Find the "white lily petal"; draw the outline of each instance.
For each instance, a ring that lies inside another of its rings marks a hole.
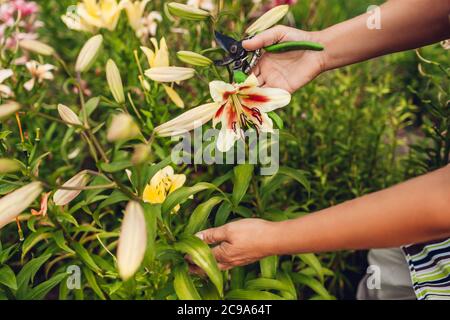
[[[216,80],[209,83],[210,90],[210,94],[212,98],[215,102],[221,102],[225,100],[226,100],[225,94],[231,92],[235,92],[236,90],[234,86],[225,82]]]
[[[219,133],[218,136],[216,144],[217,148],[220,152],[226,152],[232,148],[234,144],[240,137],[234,130],[225,128],[222,128]]]
[[[10,69],[4,69],[0,70],[0,83],[1,83],[5,80],[13,75],[13,71]]]
[[[218,103],[208,103],[189,110],[177,117],[155,128],[156,133],[161,136],[169,136],[176,133],[180,134],[184,132],[192,130],[198,127],[211,120],[218,108]]]
[[[291,100],[291,95],[286,91],[282,89],[272,88],[263,88],[254,87],[240,91],[240,98],[243,104],[249,107],[257,107],[263,112],[269,112],[285,106],[289,104]]]
[[[186,80],[191,78],[195,75],[195,70],[191,68],[177,67],[156,67],[148,69],[144,72],[146,76],[154,81],[161,82],[176,82]]]

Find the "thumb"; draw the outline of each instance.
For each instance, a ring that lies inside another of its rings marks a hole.
[[[226,234],[224,226],[219,227],[207,229],[197,233],[196,236],[208,244],[214,244],[222,242],[227,240],[227,234]]]
[[[253,51],[260,49],[279,42],[282,40],[285,34],[285,27],[281,26],[277,26],[270,29],[264,31],[258,34],[252,38],[248,40],[243,41],[242,45],[246,50]]]

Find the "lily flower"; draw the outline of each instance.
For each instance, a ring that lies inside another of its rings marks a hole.
[[[140,25],[140,26],[136,31],[136,36],[142,40],[146,40],[147,39],[151,36],[155,36],[157,31],[158,23],[162,21],[162,17],[160,12],[156,11],[152,11],[146,16],[141,18]]]
[[[191,68],[174,67],[169,64],[169,53],[165,38],[163,37],[158,44],[157,40],[154,38],[150,39],[155,50],[142,46],[141,49],[146,56],[150,67],[151,68],[145,71],[145,75],[154,81],[159,82],[177,82],[189,79],[194,76],[195,70]],[[184,108],[184,102],[172,86],[163,84],[164,89],[171,100],[180,108]]]
[[[53,80],[54,78],[53,74],[50,72],[55,69],[55,66],[54,66],[50,64],[41,64],[38,62],[34,60],[33,60],[26,63],[26,67],[30,73],[32,77],[31,79],[24,84],[24,88],[28,91],[31,91],[34,87],[36,82],[41,83],[45,80]]]
[[[6,85],[2,84],[5,80],[9,78],[13,75],[13,71],[10,69],[1,69],[0,72],[0,97],[5,98],[12,97],[13,95],[13,93],[10,87]]]
[[[141,25],[141,18],[143,17],[146,5],[147,5],[150,0],[139,1],[135,1],[133,2],[129,0],[125,0],[123,3],[124,8],[125,8],[129,23],[132,28],[136,31],[140,29]]]
[[[167,166],[159,171],[152,177],[149,184],[145,188],[143,194],[143,198],[144,202],[155,204],[159,204],[164,202],[168,195],[179,188],[183,186],[186,180],[186,176],[183,174],[174,174],[174,170],[171,166]],[[178,205],[174,208],[174,212],[178,211],[180,206]]]
[[[120,16],[121,11],[123,8],[123,2],[119,3],[115,0],[84,0],[77,4],[75,12],[69,13],[61,17],[64,23],[71,29],[82,31],[87,31],[92,32],[98,29],[103,28],[113,31],[116,27]]]
[[[55,205],[59,206],[63,206],[68,204],[74,199],[81,193],[83,188],[89,183],[90,177],[88,171],[83,170],[64,183],[62,186],[68,188],[75,188],[73,189],[59,189],[54,193],[53,198]]]
[[[237,83],[229,84],[222,81],[212,81],[210,84],[210,93],[214,102],[200,106],[186,112],[170,121],[155,128],[155,132],[161,136],[181,135],[184,132],[192,130],[202,125],[212,119],[214,128],[221,121],[221,128],[217,140],[217,147],[219,151],[225,152],[232,148],[235,142],[243,136],[243,130],[247,128],[253,128],[258,131],[267,132],[273,132],[273,123],[267,113],[285,106],[289,104],[291,97],[287,91],[275,88],[259,88],[256,76],[250,75],[245,82],[238,84]]]

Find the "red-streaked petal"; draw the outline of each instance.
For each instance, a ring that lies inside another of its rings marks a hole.
[[[285,106],[289,104],[291,99],[291,95],[286,91],[282,89],[270,88],[260,88],[252,87],[252,88],[241,90],[239,97],[243,104],[250,108],[257,107],[263,112],[269,112]]]
[[[227,100],[230,94],[234,93],[236,90],[234,86],[230,84],[226,83],[222,81],[211,81],[209,85],[210,89],[210,93],[212,98],[215,102],[219,102],[219,103]]]

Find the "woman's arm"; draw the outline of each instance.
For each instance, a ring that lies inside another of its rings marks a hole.
[[[450,237],[450,165],[434,172],[395,186],[297,219],[280,222],[269,222],[257,219],[245,219],[217,228],[202,231],[198,236],[210,244],[219,244],[212,250],[222,269],[226,269],[250,263],[266,256],[299,253],[329,251],[348,249],[360,249],[390,247]]]
[[[450,37],[450,0],[391,0],[380,6],[380,29],[370,29],[367,25],[368,18],[375,13],[364,14],[355,18],[333,26],[320,32],[319,38],[326,46],[325,70],[328,70],[363,61],[382,55],[420,47],[446,39]]]
[[[275,43],[289,41],[314,41],[324,44],[326,49],[322,52],[306,51],[294,51],[281,54],[275,54],[265,53],[253,71],[256,75],[261,85],[280,88],[293,92],[306,84],[325,71],[370,59],[382,55],[419,47],[439,41],[450,37],[450,0],[391,0],[380,6],[380,15],[381,29],[369,29],[366,22],[371,18],[371,14],[367,13],[318,32],[308,32],[284,26],[276,26],[257,35],[253,38],[244,42],[243,46],[248,50],[255,50]]]

